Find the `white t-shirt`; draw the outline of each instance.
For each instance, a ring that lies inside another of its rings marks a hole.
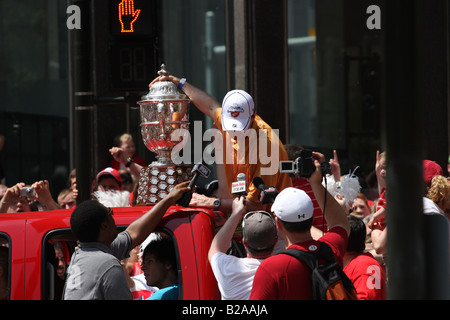
[[[219,252],[213,255],[211,262],[212,269],[218,283],[218,286],[222,296],[222,300],[248,300],[252,289],[254,275],[256,271],[263,259],[241,258]]]
[[[445,213],[440,209],[436,203],[435,203],[430,199],[426,197],[423,197],[423,203],[424,213],[427,214],[434,215],[432,214],[437,214],[444,215],[445,217]]]

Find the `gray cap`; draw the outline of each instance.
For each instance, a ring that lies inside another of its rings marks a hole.
[[[255,212],[250,212],[245,215],[242,222],[243,232],[243,236],[248,247],[252,249],[257,251],[261,251],[273,248],[276,243],[277,239],[277,233],[276,224],[273,218],[270,213],[263,211],[253,211]]]

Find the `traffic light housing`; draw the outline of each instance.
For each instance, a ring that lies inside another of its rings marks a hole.
[[[157,26],[156,1],[152,0],[96,0],[92,2],[93,13],[91,17],[93,32],[92,46],[93,50],[93,61],[94,71],[93,76],[94,90],[96,97],[107,96],[114,96],[129,92],[139,92],[146,91],[149,83],[155,77],[158,64],[158,37]]]

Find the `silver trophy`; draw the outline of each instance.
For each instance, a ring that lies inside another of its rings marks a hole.
[[[177,135],[178,140],[172,140],[172,133],[178,129],[186,129],[180,132],[188,132],[189,127],[188,110],[190,99],[170,81],[158,81],[151,86],[148,94],[142,97],[138,103],[140,107],[141,127],[141,133],[144,143],[149,150],[157,154],[156,161],[152,162],[148,167],[144,167],[141,171],[138,185],[136,203],[137,206],[154,204],[166,196],[173,188],[176,184],[192,179],[192,168],[188,165],[178,165],[174,164],[171,158],[172,151],[183,139],[183,135]],[[160,76],[170,74],[166,71],[164,63],[158,73]]]

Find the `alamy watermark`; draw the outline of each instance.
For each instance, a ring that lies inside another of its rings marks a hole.
[[[367,288],[371,290],[376,289],[381,289],[381,270],[379,266],[375,265],[371,265],[369,266],[368,266],[366,271],[369,276],[366,281],[366,284]]]
[[[375,5],[369,5],[371,6],[367,7],[366,13],[371,15],[367,18],[366,23],[366,25],[369,30],[377,29],[380,30],[381,28],[381,10],[379,6]]]
[[[81,29],[81,10],[79,6],[75,5],[71,5],[67,7],[66,13],[69,14],[69,15],[66,21],[66,25],[69,30],[77,29]]]
[[[371,15],[366,19],[366,27],[370,30],[381,29],[381,10],[379,6],[375,5],[371,5],[366,8],[366,13]],[[69,15],[66,22],[66,25],[69,30],[81,29],[81,10],[79,6],[75,5],[71,5],[67,7],[66,13]],[[122,32],[132,32],[132,24],[137,18],[139,16],[140,10],[134,11],[134,7],[132,12],[133,19],[131,23],[131,29],[127,30],[124,30],[124,25],[122,19],[120,20],[122,25]],[[123,0],[119,5],[119,13],[120,11],[120,6],[122,6],[122,13],[123,11],[123,6],[127,5],[131,2],[128,0]]]

